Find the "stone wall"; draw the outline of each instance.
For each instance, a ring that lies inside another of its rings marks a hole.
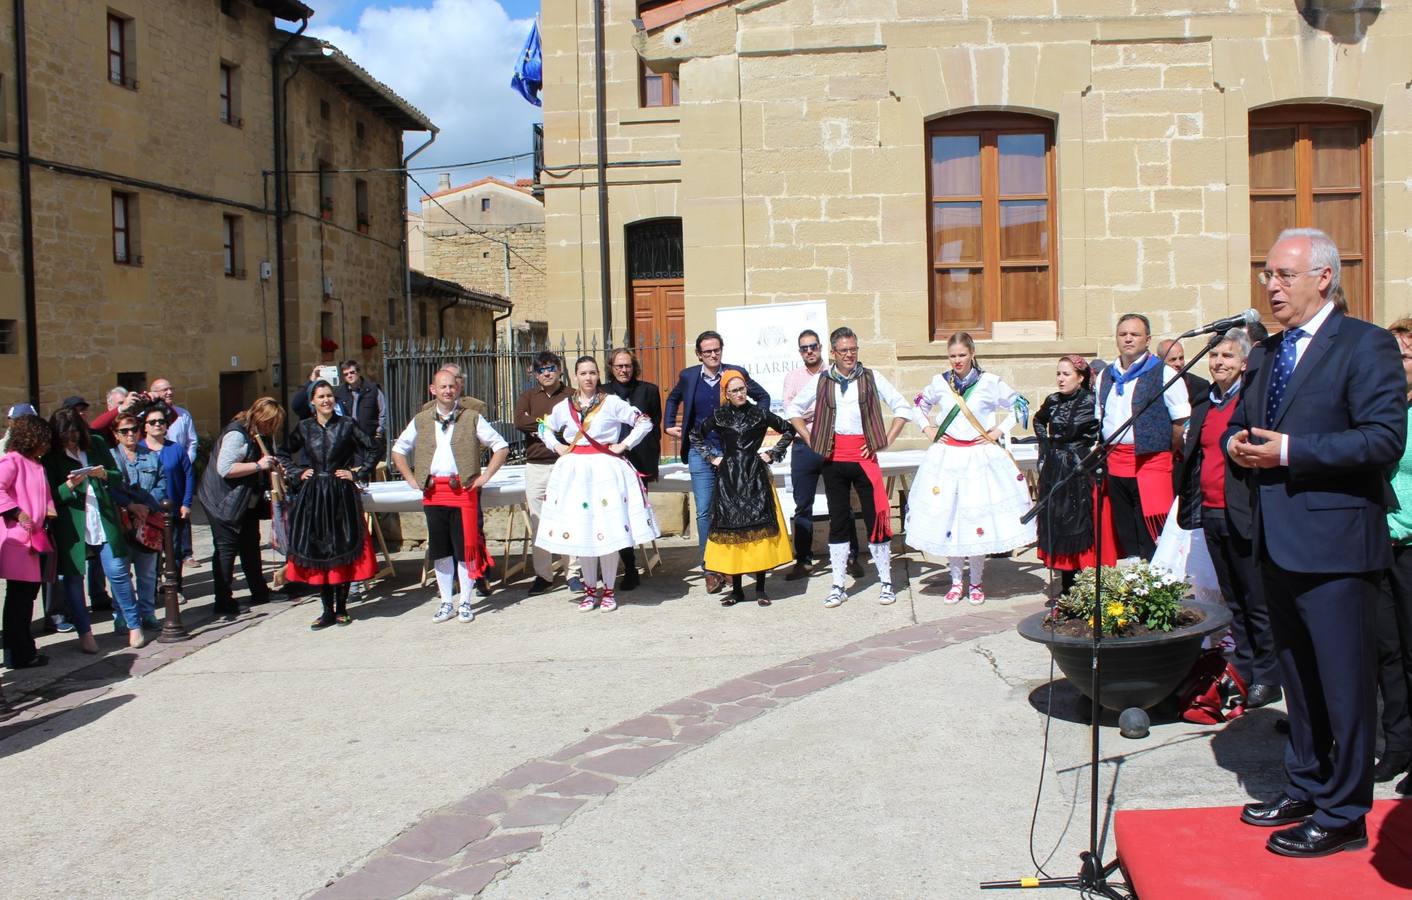
[[[615,323],[623,323],[621,227],[656,215],[682,217],[686,248],[686,333],[713,326],[717,307],[811,299],[828,300],[831,324],[849,324],[861,335],[865,360],[913,391],[944,365],[945,347],[929,338],[925,124],[940,116],[977,109],[1038,114],[1054,121],[1058,252],[1057,339],[982,341],[980,358],[1036,401],[1051,390],[1054,360],[1060,353],[1111,356],[1114,318],[1130,308],[1150,315],[1158,338],[1249,306],[1251,245],[1247,130],[1250,111],[1271,104],[1327,101],[1373,111],[1373,319],[1386,322],[1412,306],[1412,199],[1408,195],[1412,95],[1404,50],[1412,25],[1412,11],[1394,8],[1316,29],[1284,0],[1191,0],[1171,8],[1127,0],[739,0],[647,32],[636,44],[648,67],[679,73],[682,103],[672,110],[638,110],[631,1],[609,4],[609,159],[679,158],[680,166],[613,169],[610,208]],[[551,166],[594,162],[591,21],[587,5],[545,0],[546,161]],[[550,322],[562,334],[599,322],[597,220],[591,167],[546,189]]]
[[[514,303],[512,321],[544,321],[547,315],[545,292],[545,230],[542,224],[527,224],[511,226],[483,226],[470,233],[460,226],[427,224],[423,247],[424,272],[430,276],[455,282],[469,289],[506,296]],[[506,244],[512,252],[508,253],[509,289],[507,294],[505,280],[507,261]]]

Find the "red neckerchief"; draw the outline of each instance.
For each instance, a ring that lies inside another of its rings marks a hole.
[[[572,395],[569,399],[569,407],[571,419],[579,430],[579,434],[597,451],[612,456],[618,456],[605,445],[593,438],[587,431],[587,425]],[[591,409],[598,409],[606,399],[606,397],[597,402]]]

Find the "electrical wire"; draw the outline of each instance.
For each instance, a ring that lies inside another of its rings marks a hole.
[[[478,236],[486,240],[503,246],[508,253],[513,255],[527,266],[542,275],[544,271],[517,252],[507,241],[502,241],[472,227],[449,210],[435,197],[409,172],[407,177],[422,190],[424,195],[454,221],[466,229],[468,233]]]
[[[352,174],[408,174],[409,179],[412,172],[442,171],[481,167],[497,163],[511,162],[534,157],[531,152],[461,163],[407,167],[333,168],[309,170],[284,170],[285,175]]]

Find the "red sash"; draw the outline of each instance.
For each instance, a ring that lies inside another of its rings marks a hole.
[[[1135,478],[1138,483],[1141,510],[1146,524],[1154,539],[1160,535],[1174,499],[1172,476],[1172,455],[1170,451],[1161,451],[1149,454],[1137,455],[1133,444],[1118,444],[1113,446],[1108,460],[1109,472],[1113,477]]]
[[[872,487],[872,499],[875,515],[874,526],[869,536],[869,543],[878,543],[890,540],[893,534],[890,525],[891,510],[890,502],[875,454],[866,457],[862,454],[867,447],[866,435],[852,435],[836,434],[829,458],[830,462],[852,462],[860,466]]]
[[[571,452],[578,454],[603,454],[618,459],[624,459],[620,455],[613,452],[609,446],[603,444],[595,439],[588,433],[586,424],[576,405],[571,398],[568,405],[571,419],[578,428],[580,435],[588,442],[587,446],[575,444]],[[641,473],[634,468],[630,466],[637,478],[644,504],[648,503],[648,493],[645,481]]]
[[[479,522],[479,491],[470,488],[469,484],[463,483],[453,489],[450,477],[435,477],[430,480],[430,486],[424,491],[423,502],[425,506],[451,507],[460,509],[465,561],[470,577],[478,579],[494,564],[493,557],[489,554]]]

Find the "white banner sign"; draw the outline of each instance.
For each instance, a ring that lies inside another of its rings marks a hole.
[[[821,342],[827,342],[827,305],[825,301],[809,301],[796,303],[718,308],[716,312],[717,328],[724,341],[723,362],[745,367],[753,378],[770,393],[773,411],[778,414],[783,412],[782,394],[785,375],[793,369],[802,365],[797,338],[802,329],[811,329],[819,334]]]

